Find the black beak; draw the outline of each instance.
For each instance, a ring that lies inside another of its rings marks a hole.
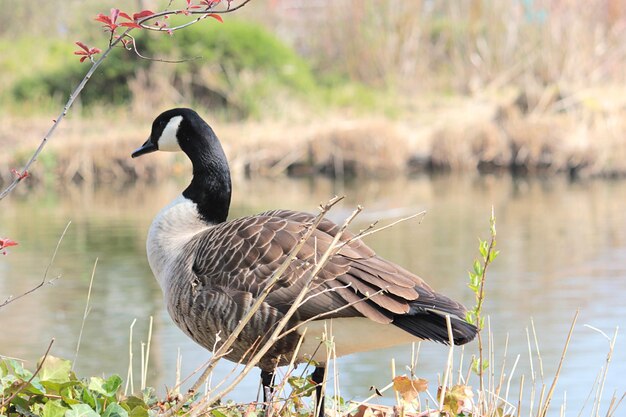
[[[157,145],[153,143],[149,138],[143,145],[134,151],[131,155],[132,158],[135,158],[139,156],[153,152],[158,150],[158,149]]]

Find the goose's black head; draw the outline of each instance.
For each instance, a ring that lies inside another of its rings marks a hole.
[[[151,133],[149,139],[139,148],[132,153],[133,158],[159,150],[172,152],[179,151],[184,151],[190,158],[193,162],[195,156],[201,155],[211,151],[212,142],[218,142],[214,132],[210,127],[194,110],[185,108],[175,108],[162,113],[153,121]]]
[[[132,153],[133,158],[156,151],[183,151],[188,156],[192,163],[194,176],[192,182],[182,194],[197,204],[200,215],[208,222],[217,223],[225,221],[227,216],[230,203],[231,189],[230,173],[227,161],[219,140],[212,129],[194,110],[186,108],[175,108],[162,113],[154,120],[149,139],[139,148]]]

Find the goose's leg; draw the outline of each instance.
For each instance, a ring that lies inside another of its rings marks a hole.
[[[318,412],[317,417],[324,417],[324,398],[322,390],[323,386],[322,384],[324,379],[325,367],[321,366],[317,366],[312,374],[312,379],[316,386],[316,409]]]
[[[273,394],[274,373],[263,370],[261,372],[261,376],[263,395],[263,401],[265,405],[266,416],[267,412],[270,407],[270,402],[272,398]]]

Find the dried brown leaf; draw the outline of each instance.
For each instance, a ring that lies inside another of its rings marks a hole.
[[[447,390],[444,397],[443,411],[449,412],[453,415],[457,415],[465,411],[471,411],[473,407],[473,394],[471,387],[464,385],[455,385]],[[441,391],[441,386],[438,391],[438,397],[440,397]]]
[[[428,381],[424,379],[419,378],[411,379],[405,376],[398,376],[393,379],[393,389],[400,394],[403,400],[407,402],[411,402],[415,400],[418,396],[420,392],[426,391],[428,387]]]

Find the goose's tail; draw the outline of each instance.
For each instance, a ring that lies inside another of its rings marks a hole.
[[[446,320],[446,315],[450,316],[452,336],[455,345],[461,345],[472,341],[477,333],[477,328],[465,320],[466,309],[463,305],[452,300],[447,297],[424,288],[416,288],[420,298],[410,303],[410,311],[406,314],[394,316],[393,324],[417,337],[442,343],[449,344],[449,338]]]

